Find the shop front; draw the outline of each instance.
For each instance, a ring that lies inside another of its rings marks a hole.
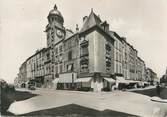
[[[111,91],[115,89],[115,83],[116,83],[114,79],[110,77],[104,77],[103,80],[104,84],[103,85],[104,89],[103,87],[103,91]]]
[[[36,86],[36,87],[40,87],[39,88],[43,86],[44,82],[44,77],[42,75],[41,77],[37,77],[35,78]]]
[[[92,90],[91,87],[92,77],[86,77],[82,78],[78,78],[75,80],[76,88],[77,90],[84,91],[91,91]]]
[[[64,74],[59,74],[59,77],[56,86],[57,84],[57,89],[74,89],[75,85],[74,81],[75,81],[77,76],[76,73],[62,73]]]
[[[112,86],[115,84],[115,80],[113,78],[109,77],[104,77],[102,74],[98,73],[94,73],[93,75],[80,78],[76,79],[75,81],[77,89],[83,91],[92,91],[97,92],[106,91],[110,91],[112,90]]]
[[[124,90],[128,87],[126,86],[130,83],[126,80],[125,80],[123,76],[116,76],[116,88],[120,90]]]
[[[53,84],[52,82],[53,78],[53,75],[51,74],[47,75],[45,75],[44,78],[44,83],[43,87],[46,88],[52,88]]]

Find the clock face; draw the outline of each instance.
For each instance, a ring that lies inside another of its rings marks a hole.
[[[57,29],[57,36],[61,38],[63,36],[63,32],[61,30]]]

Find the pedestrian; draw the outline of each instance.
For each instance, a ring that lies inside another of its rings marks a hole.
[[[157,83],[156,90],[158,96],[160,97],[160,94],[161,88],[159,84],[160,83]]]

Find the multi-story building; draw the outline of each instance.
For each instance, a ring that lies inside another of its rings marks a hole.
[[[123,71],[123,75],[125,79],[130,80],[130,76],[129,67],[129,53],[130,47],[128,43],[127,42],[125,37],[122,37],[123,53],[122,56],[123,54],[122,65]]]
[[[145,81],[146,81],[146,65],[144,61],[144,60],[141,59],[141,69],[142,73],[141,71],[142,75],[142,79],[140,80]]]
[[[73,78],[69,75],[73,72],[77,73],[78,78],[88,78],[90,82],[85,83],[85,85],[93,88],[100,91],[103,86],[103,77],[111,77],[114,72],[114,46],[114,39],[109,34],[109,25],[106,21],[102,22],[100,18],[92,10],[90,15],[83,18],[83,26],[79,32],[78,30],[75,34],[66,31],[63,25],[64,21],[63,17],[55,5],[54,9],[49,12],[48,21],[49,24],[46,27],[47,40],[47,44],[46,59],[45,63],[46,69],[45,68],[46,73],[44,78],[48,83],[46,84],[51,84],[52,80],[59,76],[59,82],[64,85],[61,86],[66,87],[72,82],[68,80]],[[65,34],[70,34],[67,39]],[[68,77],[66,78],[65,74],[68,74]],[[80,79],[81,83],[84,79]]]
[[[59,84],[55,87],[67,89],[68,88],[73,88],[75,85],[77,88],[82,87],[91,88],[95,91],[101,91],[104,87],[110,88],[117,81],[122,83],[126,83],[125,80],[139,80],[144,79],[145,71],[145,62],[137,57],[137,50],[133,48],[133,46],[129,44],[125,38],[121,37],[115,32],[109,30],[109,25],[106,21],[102,21],[99,16],[94,13],[92,8],[90,15],[83,17],[83,25],[79,31],[78,25],[76,25],[76,31],[74,32],[64,27],[64,19],[61,13],[55,4],[53,9],[49,13],[48,18],[48,23],[45,30],[46,34],[47,43],[47,47],[40,50],[26,60],[20,69],[19,76],[22,78],[24,75],[25,81],[32,80],[39,86],[41,85],[44,87],[51,87],[55,86],[55,82]],[[120,76],[123,81],[119,81]]]
[[[132,45],[129,45],[130,49],[129,47],[129,65],[130,79],[133,80],[137,80],[137,71],[136,70],[137,66],[136,62],[137,64],[137,50],[135,49],[134,48]]]
[[[156,82],[157,82],[156,79],[157,79],[157,75],[151,68],[147,68],[146,71],[146,78],[148,82],[152,85]]]
[[[23,62],[20,68],[19,67],[19,72],[18,76],[19,82],[20,85],[26,82],[27,80],[27,73],[26,66],[26,62]]]
[[[44,58],[45,48],[44,48],[40,50],[37,50],[35,54],[34,54],[26,60],[26,69],[27,75],[26,77],[27,81],[33,80],[36,81],[36,85],[40,87],[40,86],[44,84],[44,74],[45,76],[44,69]]]
[[[104,83],[106,79],[104,78],[109,78],[106,80],[110,79],[114,73],[114,41],[113,37],[109,34],[109,25],[106,21],[102,22],[101,20],[92,10],[89,16],[90,17],[84,17],[84,22],[83,26],[80,31],[80,59],[80,72],[79,77],[82,78],[87,77],[91,78],[90,86],[96,91],[99,91],[104,87],[105,83]]]
[[[139,57],[137,57],[137,69],[136,67],[137,75],[137,80],[140,81],[144,81],[146,79],[142,76],[144,76],[144,65],[145,65],[143,60]]]
[[[48,19],[48,23],[45,30],[47,38],[47,48],[45,58],[45,69],[46,73],[44,78],[47,87],[51,87],[52,85],[52,80],[57,77],[58,77],[58,73],[62,73],[63,69],[62,57],[63,55],[63,41],[65,38],[66,31],[64,25],[63,27],[64,21],[64,19],[60,12],[58,10],[56,4],[53,9],[49,12],[49,14],[47,18]]]
[[[122,76],[123,74],[123,40],[116,32],[110,31],[109,34],[115,39],[114,48],[114,71],[116,77],[118,74],[118,76]]]

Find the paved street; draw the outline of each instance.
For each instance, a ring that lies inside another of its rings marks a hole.
[[[99,92],[101,93],[89,92],[69,91],[63,91],[57,90],[57,91],[46,89],[37,89],[39,90],[32,91],[30,92],[40,95],[26,100],[13,103],[9,108],[9,111],[17,115],[28,113],[41,110],[54,108],[59,107],[66,105],[74,104],[93,109],[101,111],[107,110],[107,109],[126,113],[134,115],[149,117],[150,116],[156,117],[159,116],[164,116],[167,111],[167,103],[160,103],[151,101],[151,97],[131,92],[124,92],[120,91],[110,92]],[[20,90],[24,90],[25,92],[25,89],[18,89]]]

